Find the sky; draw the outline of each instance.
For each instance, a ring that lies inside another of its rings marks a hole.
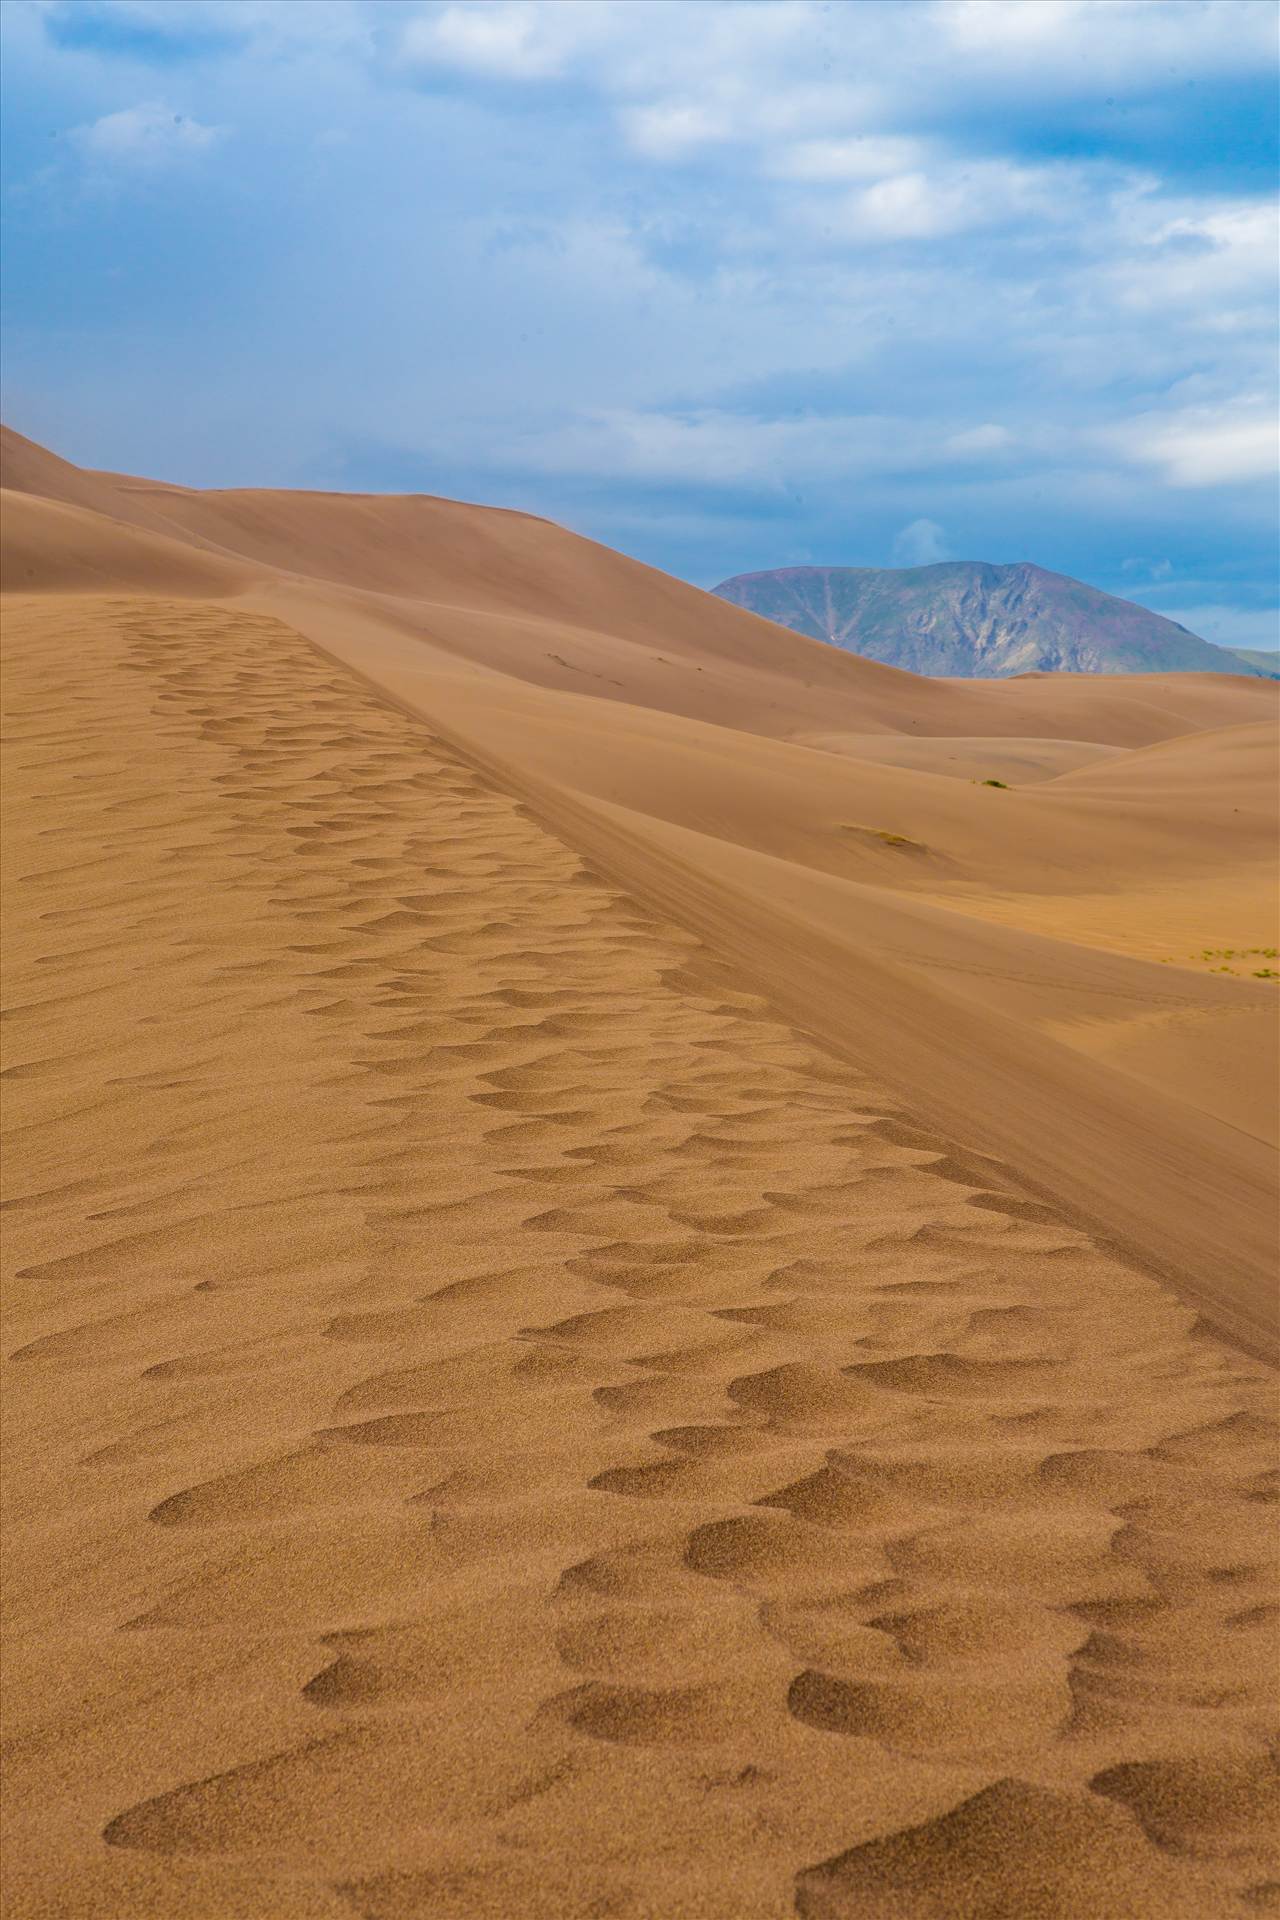
[[[3,132],[3,412],[8,423],[78,462],[188,483],[435,492],[541,513],[706,587],[739,572],[800,564],[903,566],[950,558],[1035,562],[1140,601],[1227,645],[1276,646],[1277,9],[1267,0],[273,0],[4,0],[0,13]]]

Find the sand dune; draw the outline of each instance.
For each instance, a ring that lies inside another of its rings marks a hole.
[[[8,429],[0,429],[3,485],[11,489],[81,507],[246,566],[320,625],[367,626],[369,661],[380,673],[496,670],[520,683],[680,714],[757,734],[791,738],[800,730],[1046,737],[1131,746],[1275,715],[1274,687],[1227,675],[1109,676],[1105,686],[1090,677],[1028,675],[1002,683],[928,681],[793,634],[541,519],[424,496],[372,496],[239,490],[205,492],[77,469]],[[47,582],[17,574],[18,585],[37,589]]]
[[[1276,1031],[1267,946],[1274,688],[1247,679],[926,683],[795,638],[540,521],[437,501],[194,492],[79,471],[14,436],[6,445],[5,1068],[6,1913],[437,1920],[479,1916],[1175,1916],[1264,1911],[1275,1901],[1275,1486],[1273,1109],[1263,1050]]]
[[[29,590],[91,592],[124,588],[197,596],[232,594],[250,583],[248,569],[179,541],[116,522],[93,509],[7,489],[0,490],[0,519],[3,525],[5,583],[7,591]]]
[[[637,704],[600,701],[514,680],[454,672],[364,608],[319,609],[312,594],[270,588],[257,597],[438,726],[613,876],[740,963],[789,1016],[882,1077],[927,1122],[1011,1162],[1075,1217],[1141,1258],[1253,1351],[1276,1353],[1274,1103],[1277,1028],[1274,983],[1250,977],[1272,963],[1258,954],[1225,977],[1199,955],[1275,946],[1275,778],[1250,753],[1228,800],[1209,811],[1130,794],[1109,809],[1057,781],[1007,791],[821,753],[803,745]],[[1140,1076],[1107,1059],[1109,1039],[1130,1040],[1134,1015],[1155,1010],[1177,1018],[1177,1045],[1145,1047]],[[1213,1059],[1223,1017],[1246,1039],[1244,1076],[1213,1071],[1210,1097],[1201,1103],[1186,1072],[1186,1053]],[[1245,680],[1165,693],[1179,730],[1199,697],[1216,723],[1221,691],[1250,688],[1249,711],[1268,711]]]

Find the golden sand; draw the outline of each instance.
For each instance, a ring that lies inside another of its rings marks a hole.
[[[762,846],[753,787],[723,789],[742,869],[703,870],[710,744],[684,765],[680,716],[606,695],[553,793],[550,741],[583,696],[501,684],[493,664],[414,665],[404,609],[306,595],[323,646],[367,644],[360,674],[251,601],[304,593],[287,582],[138,586],[128,531],[114,589],[58,586],[8,600],[5,623],[6,1915],[482,1920],[492,1917],[1189,1920],[1275,1903],[1275,1374],[1209,1329],[1239,1313],[1247,1348],[1264,1346],[1270,1306],[1250,1259],[1268,1220],[1197,1219],[1230,1254],[1159,1281],[1157,1224],[1143,1249],[1141,1162],[1127,1165],[1135,1215],[1091,1229],[1068,1177],[1086,1149],[995,1154],[989,1129],[936,1126],[918,1096],[926,1045],[944,1084],[958,1037],[1015,1030],[1031,1064],[1007,1095],[1120,1153],[1143,1081],[1053,1037],[1081,1005],[1159,1009],[1158,981],[1191,1023],[1264,1008],[1265,987],[983,926],[994,986],[939,994],[935,950],[962,917],[867,873],[893,849],[856,850],[857,880],[802,857],[815,806],[806,763],[847,775],[842,757],[760,733],[748,769],[792,794],[793,854]],[[1149,1103],[1155,1156],[1202,1144],[1225,1191],[1253,1191],[1261,1139],[1205,1106],[1183,1059],[1184,1093]],[[804,915],[819,956],[846,898],[874,913],[880,979],[846,927],[842,1005],[798,1025]],[[854,780],[923,782],[910,825],[936,846],[946,791],[959,797],[948,857],[972,861],[980,829],[967,780],[877,765]],[[919,1024],[900,1077],[856,1058],[862,995],[873,1015]],[[671,748],[642,827],[629,754],[655,724]],[[1147,798],[1117,829],[1116,862],[1169,839]],[[788,868],[773,897],[732,919],[752,876]],[[1034,832],[1021,811],[998,839],[1015,868]],[[1216,686],[1167,693],[1215,710],[1244,697]],[[615,746],[615,791],[601,794],[600,741]],[[1140,696],[1117,692],[1123,732]]]

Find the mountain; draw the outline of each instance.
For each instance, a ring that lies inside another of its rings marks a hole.
[[[1243,661],[1263,677],[1270,679],[1280,679],[1280,654],[1274,650],[1269,651],[1252,649],[1225,649],[1236,658]]]
[[[1030,672],[1118,673],[1192,671],[1255,675],[1264,670],[1238,654],[1227,653],[1162,615],[1036,565],[951,561],[907,570],[799,566],[734,576],[713,589],[717,596],[780,625],[870,659],[920,674],[974,678],[1004,678]]]

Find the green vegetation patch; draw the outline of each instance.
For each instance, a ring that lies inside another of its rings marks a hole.
[[[1187,957],[1193,961],[1218,962],[1210,971],[1236,976],[1238,969],[1229,963],[1234,961],[1273,960],[1280,956],[1275,946],[1257,946],[1248,948],[1203,949]],[[1249,969],[1252,978],[1267,980],[1280,979],[1280,970],[1267,966]]]
[[[918,854],[928,853],[927,845],[905,835],[885,829],[873,828],[854,823],[840,823],[843,831],[877,841],[886,846]]]

